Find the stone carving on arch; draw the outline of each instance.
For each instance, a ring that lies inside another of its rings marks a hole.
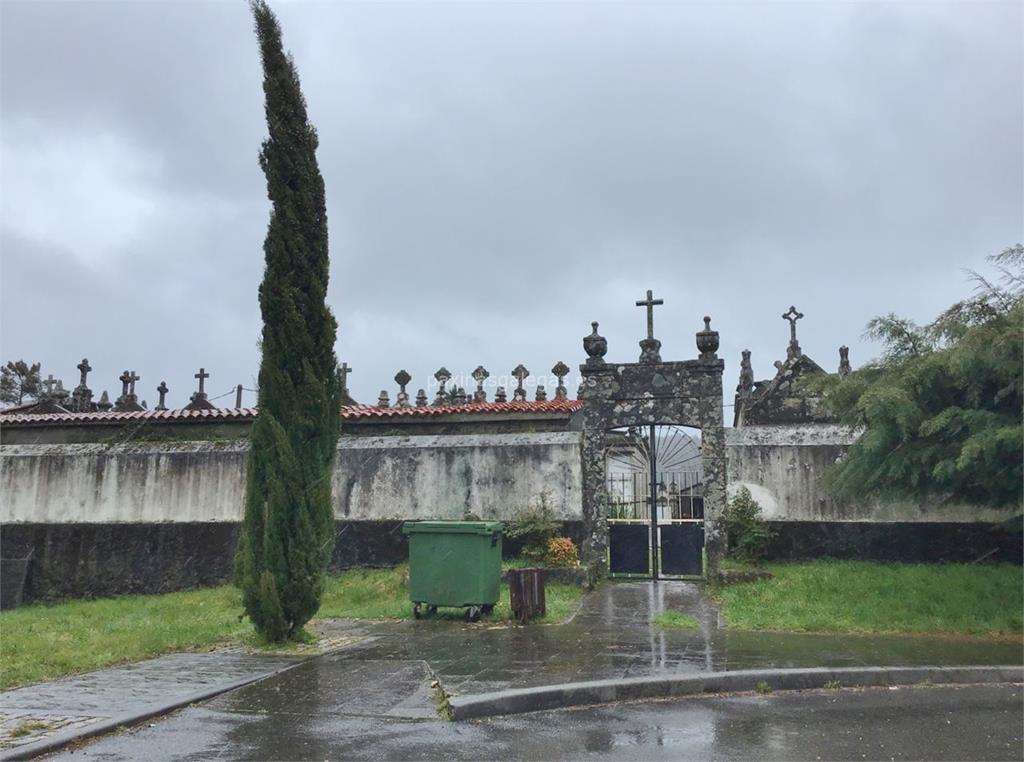
[[[705,543],[708,576],[716,573],[724,550],[720,523],[726,504],[726,463],[722,400],[722,379],[725,363],[716,354],[719,344],[719,334],[711,329],[709,316],[704,318],[704,330],[696,332],[697,359],[664,363],[650,348],[654,340],[652,320],[648,315],[648,337],[641,342],[641,357],[638,363],[609,363],[604,360],[608,342],[598,334],[598,324],[593,322],[593,333],[583,340],[589,359],[580,367],[582,376],[578,396],[585,403],[582,410],[583,446],[582,450],[584,543],[581,549],[584,560],[602,571],[606,570],[608,541],[606,467],[607,432],[614,428],[649,425],[677,425],[698,428],[702,433],[702,460],[704,476]],[[637,302],[650,312],[652,299],[649,292],[647,302]]]

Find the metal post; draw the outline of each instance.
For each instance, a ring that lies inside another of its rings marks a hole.
[[[657,504],[657,485],[656,446],[656,427],[652,423],[649,428],[650,489],[649,500],[651,548],[652,578],[657,583],[659,562],[658,555],[658,527]]]

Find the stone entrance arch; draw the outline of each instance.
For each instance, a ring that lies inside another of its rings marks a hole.
[[[636,302],[648,309],[648,337],[640,342],[641,355],[638,363],[609,363],[604,360],[608,342],[598,334],[598,322],[592,323],[593,333],[583,341],[589,359],[580,367],[582,376],[578,396],[582,401],[583,445],[582,452],[584,541],[581,554],[587,563],[606,571],[608,543],[606,467],[607,431],[619,427],[653,425],[678,425],[701,429],[704,478],[705,545],[708,575],[716,574],[724,550],[720,522],[726,503],[726,463],[723,417],[722,376],[725,362],[718,358],[719,334],[710,328],[710,317],[704,317],[704,330],[695,333],[699,357],[694,360],[663,362],[660,356],[660,342],[653,337],[652,307],[662,302],[653,299],[649,290],[646,301]]]

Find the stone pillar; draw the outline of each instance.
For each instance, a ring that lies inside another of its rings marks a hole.
[[[720,400],[706,399],[701,401],[702,423],[702,464],[704,476],[704,504],[705,548],[707,563],[706,573],[709,579],[716,575],[725,552],[725,536],[722,524],[722,519],[726,506],[727,496],[726,489],[727,467],[722,405]]]
[[[582,501],[584,535],[581,550],[582,561],[601,577],[607,576],[607,546],[608,538],[607,509],[608,499],[606,483],[605,440],[605,433],[603,429],[585,429],[583,433],[582,452],[582,480],[583,484]]]
[[[586,363],[580,366],[581,378],[577,397],[584,402],[583,416],[582,467],[583,486],[582,501],[584,538],[581,550],[582,560],[601,577],[607,576],[608,559],[607,548],[608,541],[606,468],[605,453],[607,424],[600,402],[610,399],[609,368],[604,360],[607,349],[607,340],[598,334],[598,322],[592,322],[592,334],[583,338],[583,345],[588,357]]]

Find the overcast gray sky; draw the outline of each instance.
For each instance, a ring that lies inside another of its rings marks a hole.
[[[834,370],[838,344],[848,343],[855,367],[878,351],[859,337],[871,316],[894,311],[924,322],[971,289],[962,270],[1022,238],[1022,16],[1020,3],[376,3],[274,2],[320,137],[319,162],[327,187],[332,262],[329,300],[339,322],[338,356],[355,368],[349,384],[358,400],[369,403],[403,366],[420,388],[441,364],[466,375],[481,363],[496,377],[523,362],[537,378],[562,359],[577,373],[590,320],[599,320],[613,361],[636,361],[645,316],[633,304],[650,287],[667,302],[655,314],[664,359],[695,358],[694,334],[706,312],[721,333],[727,403],[736,384],[740,349],[751,348],[757,378],[769,377],[789,338],[781,313],[792,303],[807,315],[798,325],[804,351]],[[140,396],[154,405],[156,384],[167,380],[172,407],[186,403],[200,364],[211,372],[210,392],[255,385],[260,317],[256,298],[269,205],[256,155],[265,132],[258,52],[245,2],[4,2],[0,3],[0,186],[2,190],[2,358],[35,361],[73,387],[83,355],[94,365],[90,387],[118,394],[121,369],[138,371]]]

